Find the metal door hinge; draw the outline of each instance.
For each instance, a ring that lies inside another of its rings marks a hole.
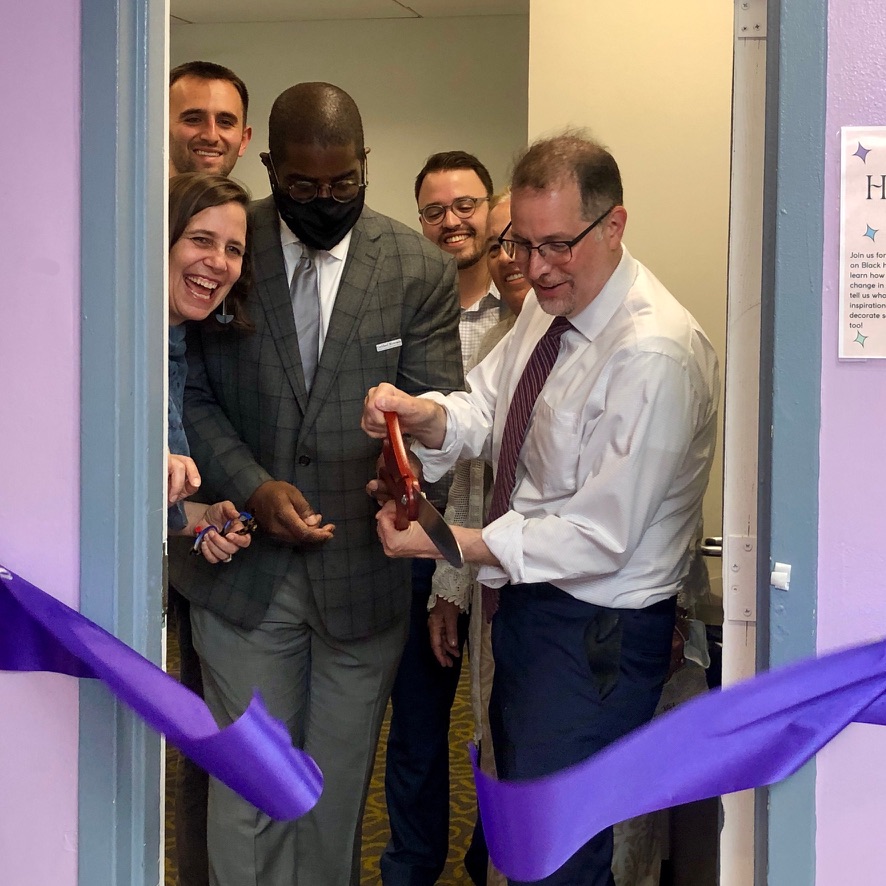
[[[736,5],[735,28],[735,36],[739,39],[752,39],[765,38],[767,34],[767,0],[737,0]]]
[[[757,541],[755,537],[731,535],[726,539],[724,554],[724,614],[726,619],[731,621],[756,622],[757,595]]]

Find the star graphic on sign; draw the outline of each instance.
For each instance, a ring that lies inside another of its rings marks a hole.
[[[866,162],[866,156],[870,153],[870,149],[866,149],[859,141],[858,146],[856,151],[854,152],[853,156],[857,156],[864,162]]]
[[[861,332],[858,332],[854,341],[858,343],[863,347],[868,336],[863,335]]]
[[[874,229],[867,225],[867,230],[863,236],[869,238],[873,241],[875,240],[875,236],[879,229]]]

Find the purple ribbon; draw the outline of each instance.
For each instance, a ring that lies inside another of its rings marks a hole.
[[[575,766],[542,778],[518,782],[497,781],[478,770],[475,749],[471,751],[480,810],[491,859],[507,877],[521,881],[537,880],[552,874],[595,834],[611,825],[634,816],[722,794],[772,784],[794,773],[850,722],[886,725],[886,642],[882,641],[807,660],[761,675],[730,688],[706,694],[658,718]]]
[[[220,731],[204,702],[144,657],[88,619],[0,565],[0,671],[48,671],[75,677],[100,679],[142,719],[203,768],[275,820],[290,820],[302,816],[316,804],[323,785],[322,773],[309,755],[293,747],[286,727],[268,713],[259,695],[255,694],[245,713],[230,726]]]

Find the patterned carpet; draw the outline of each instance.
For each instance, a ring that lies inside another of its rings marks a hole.
[[[461,862],[473,831],[475,815],[475,799],[471,769],[467,749],[472,730],[472,722],[469,697],[469,668],[466,661],[453,710],[450,736],[451,796],[450,856],[437,886],[464,886],[470,882]],[[378,860],[389,836],[384,794],[384,757],[389,723],[386,717],[383,727],[363,823],[363,843],[362,886],[377,886],[380,882]],[[165,886],[176,886],[175,843],[174,824],[172,818],[175,778],[180,754],[175,748],[167,746],[166,761],[166,803]],[[167,668],[170,674],[178,676],[179,656],[176,628],[170,624],[168,630]]]
[[[450,731],[450,771],[451,775],[450,824],[450,851],[446,866],[437,886],[463,886],[471,882],[462,864],[462,859],[471,839],[476,815],[476,802],[471,768],[467,748],[473,729],[469,695],[470,685],[470,668],[465,660],[452,714],[452,723]],[[378,861],[389,838],[389,833],[384,793],[385,750],[389,724],[387,716],[383,727],[363,823],[363,847],[362,886],[374,886],[380,882]]]

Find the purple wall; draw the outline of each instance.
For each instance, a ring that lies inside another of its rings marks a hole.
[[[818,641],[820,651],[886,636],[886,361],[839,362],[837,356],[838,269],[840,186],[840,127],[848,125],[886,125],[886,8],[881,0],[845,0],[829,4],[828,81],[824,202],[822,384],[821,400]],[[817,768],[817,883],[850,883],[854,886],[879,886],[883,881],[884,842],[883,827],[886,816],[886,729],[853,725],[819,754]]]
[[[0,147],[0,243],[5,266],[0,301],[0,562],[71,605],[77,606],[79,559],[79,226],[80,4],[76,0],[29,0],[25,3],[5,3],[0,31],[0,102],[6,121]],[[0,884],[11,886],[73,886],[77,881],[77,816],[78,688],[74,679],[44,674],[0,674]]]

